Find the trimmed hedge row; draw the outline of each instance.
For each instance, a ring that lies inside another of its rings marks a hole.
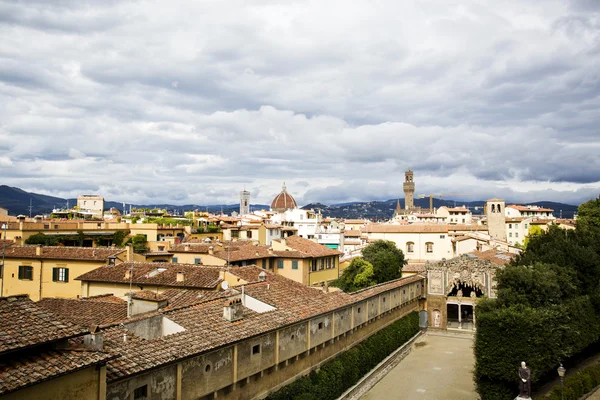
[[[576,400],[591,391],[600,384],[600,364],[594,365],[584,369],[571,376],[567,376],[564,381],[564,400]],[[552,400],[561,400],[561,385],[556,385],[547,396],[539,398],[537,399]]]
[[[560,361],[564,361],[581,352],[589,345],[597,341],[600,335],[600,319],[594,307],[593,302],[588,295],[566,300],[563,304],[557,306],[534,308],[522,305],[515,305],[503,308],[496,308],[494,300],[481,301],[477,307],[477,328],[474,349],[476,359],[475,376],[477,391],[483,400],[495,400],[514,399],[518,391],[517,371],[521,361],[526,361],[532,370],[532,382],[535,387],[556,375],[555,370]]]
[[[352,386],[363,376],[395,350],[405,343],[419,331],[419,317],[417,312],[413,312],[379,331],[359,344],[330,361],[322,365],[318,372],[314,371],[307,375],[284,387],[277,392],[270,395],[267,400],[320,400],[335,399]]]

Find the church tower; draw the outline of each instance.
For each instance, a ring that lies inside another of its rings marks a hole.
[[[244,190],[240,192],[240,215],[246,215],[250,214],[250,192]]]
[[[405,196],[405,209],[410,210],[414,209],[414,198],[415,184],[413,178],[413,172],[409,168],[405,173],[405,181],[403,185],[404,192]]]
[[[494,198],[487,201],[485,207],[485,212],[487,220],[488,232],[492,239],[493,238],[502,241],[506,241],[505,210],[505,204],[504,200],[498,198]]]

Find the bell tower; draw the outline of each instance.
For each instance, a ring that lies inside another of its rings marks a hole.
[[[240,215],[246,215],[250,214],[250,192],[244,190],[240,192]]]
[[[414,209],[414,198],[415,184],[413,178],[413,172],[409,168],[405,173],[405,180],[403,186],[405,197],[405,209],[410,210]]]

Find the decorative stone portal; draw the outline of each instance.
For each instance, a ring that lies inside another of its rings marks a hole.
[[[486,297],[495,298],[495,290],[496,284],[495,277],[497,269],[503,267],[488,260],[482,260],[472,254],[468,254],[448,260],[444,260],[437,262],[429,262],[425,265],[428,280],[427,305],[429,327],[437,329],[457,329],[471,331],[475,329],[476,319],[476,305],[479,298]]]

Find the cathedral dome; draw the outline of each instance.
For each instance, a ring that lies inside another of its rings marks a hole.
[[[281,191],[273,200],[271,204],[271,210],[276,211],[284,211],[288,209],[293,209],[298,208],[297,204],[294,198],[287,192],[285,184],[284,184]]]

